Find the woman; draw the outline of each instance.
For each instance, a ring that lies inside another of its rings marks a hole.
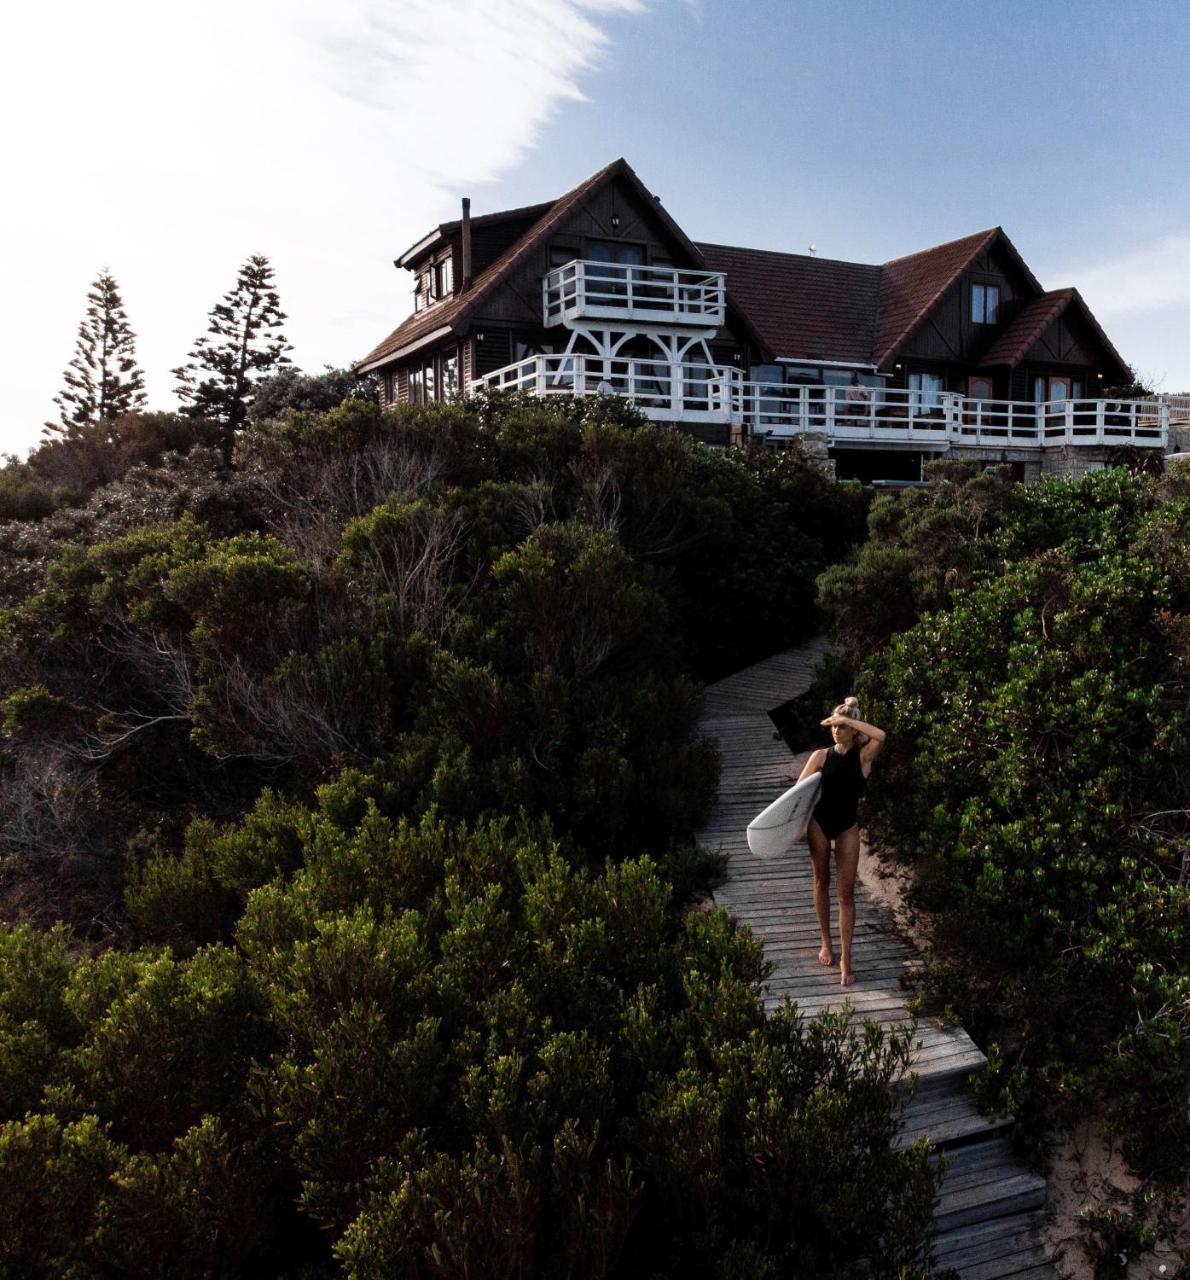
[[[822,777],[821,793],[809,823],[808,836],[814,875],[814,904],[821,935],[820,964],[829,967],[835,962],[830,929],[830,849],[833,840],[837,867],[841,949],[840,983],[846,987],[854,982],[851,953],[855,914],[854,891],[859,855],[858,804],[874,761],[887,740],[884,731],[859,719],[858,701],[850,696],[820,723],[831,728],[834,747],[819,749],[811,755],[798,781],[821,771]]]

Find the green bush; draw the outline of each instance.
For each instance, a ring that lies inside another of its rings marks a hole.
[[[1093,1096],[1105,1098],[1129,1160],[1139,1172],[1171,1184],[1186,1175],[1190,1136],[1184,1102],[1190,1087],[1186,960],[1190,953],[1190,895],[1184,882],[1183,761],[1190,743],[1185,681],[1190,583],[1184,547],[1188,508],[1181,498],[1161,504],[1152,481],[1118,472],[1034,486],[989,539],[1004,563],[889,643],[866,667],[860,695],[890,733],[891,750],[871,789],[877,837],[915,864],[913,904],[927,913],[939,955],[930,984],[980,1036],[1001,1042],[995,1081],[1012,1090],[1017,1108],[1061,1119],[1079,1116]]]

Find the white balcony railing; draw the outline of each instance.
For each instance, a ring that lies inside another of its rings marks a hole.
[[[641,321],[656,324],[718,328],[724,323],[726,291],[723,273],[662,267],[575,260],[548,272],[543,281],[543,316],[546,327],[586,320]]]
[[[531,357],[472,382],[471,389],[512,391],[538,395],[612,395],[630,398],[647,416],[657,421],[717,423],[743,428],[753,436],[786,439],[805,433],[825,435],[831,443],[1036,448],[1064,445],[1130,445],[1165,448],[1169,425],[1190,426],[1190,402],[1173,405],[1163,397],[1140,400],[1062,400],[1043,403],[973,399],[953,393],[935,393],[889,388],[856,388],[816,385],[784,386],[744,381],[739,371],[728,367],[633,358],[549,354]]]
[[[470,384],[473,390],[510,391],[542,396],[607,394],[631,399],[645,415],[656,420],[693,423],[731,424],[740,371],[717,366],[647,359],[548,354],[535,356],[496,371]]]
[[[831,440],[1011,447],[1039,447],[1065,444],[1165,446],[1172,409],[1164,400],[1062,400],[1043,403],[975,399],[952,393],[935,393],[889,388],[805,386],[777,386],[741,381],[737,405],[741,421],[754,434],[785,438],[805,432],[825,433]],[[1190,406],[1174,411],[1173,420],[1190,420]]]

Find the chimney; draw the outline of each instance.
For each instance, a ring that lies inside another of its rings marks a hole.
[[[472,271],[470,200],[465,197],[462,200],[461,235],[461,271],[462,281],[460,291],[464,291],[470,286]]]

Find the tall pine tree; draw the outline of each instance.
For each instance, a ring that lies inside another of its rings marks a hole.
[[[88,307],[79,328],[74,355],[65,372],[63,390],[53,399],[59,410],[60,421],[46,424],[46,434],[71,439],[84,434],[88,428],[143,408],[146,402],[143,374],[136,361],[135,336],[129,325],[117,284],[108,270],[104,269],[93,283],[87,296]]]
[[[186,363],[173,371],[177,379],[176,391],[188,415],[223,423],[231,434],[246,421],[256,383],[290,363],[286,354],[291,349],[280,330],[285,320],[274,285],[272,268],[266,256],[252,256],[242,265],[234,288],[211,311],[207,333],[197,339]]]

